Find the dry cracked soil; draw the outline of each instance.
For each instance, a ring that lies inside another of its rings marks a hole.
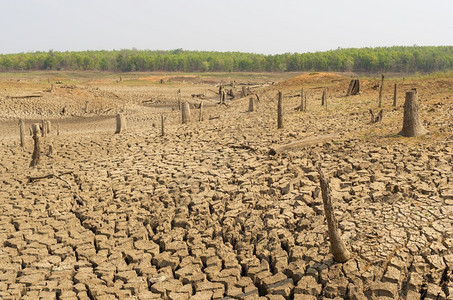
[[[261,74],[191,76],[130,74],[121,76],[96,74],[22,73],[2,75],[0,81],[0,299],[387,299],[453,299],[453,77],[440,75],[385,79],[383,122],[370,123],[368,109],[377,110],[379,77],[361,77],[361,95],[345,97],[351,76],[325,73],[265,75]],[[334,208],[341,236],[352,256],[346,263],[336,263],[331,256],[316,166],[319,162],[330,181]],[[404,138],[397,135],[402,125],[404,92],[414,87],[418,89],[421,119],[429,134],[416,138]],[[41,160],[37,167],[29,168],[33,146],[28,127],[42,119],[51,121],[51,132],[41,139]],[[268,154],[271,147],[330,133],[339,134],[334,140],[273,155]],[[181,125],[181,112],[177,108],[178,89],[182,100],[192,103],[191,122]],[[284,129],[277,129],[277,93],[283,91]],[[219,83],[237,96],[225,105],[219,105]],[[124,133],[114,134],[116,113],[123,113],[128,127]],[[24,148],[19,146],[19,118],[25,119],[27,131]],[[307,96],[307,111],[296,111],[302,86]],[[242,86],[247,87],[255,101],[255,111],[248,112],[250,96],[241,97]],[[392,107],[394,82],[398,83],[398,106]],[[199,121],[199,97],[204,97],[203,121]],[[321,94],[327,86],[327,108],[321,105]],[[165,116],[165,135],[161,136],[161,114]],[[29,178],[51,175],[34,181]]]

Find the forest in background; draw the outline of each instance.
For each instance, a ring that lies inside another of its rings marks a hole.
[[[60,52],[56,51],[9,54],[0,54],[0,71],[63,70],[90,70],[123,72],[140,71],[147,72],[154,71],[177,72],[262,72],[323,71],[346,72],[390,72],[413,73],[419,72],[426,73],[440,71],[453,70],[453,46],[397,46],[393,47],[359,48],[340,49],[329,51],[310,53],[290,53],[270,55],[234,52],[187,51],[180,49],[166,51],[152,50],[138,50],[84,51]]]

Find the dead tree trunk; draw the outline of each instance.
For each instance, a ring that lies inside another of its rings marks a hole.
[[[124,133],[126,130],[126,120],[123,114],[117,114],[116,119],[116,129],[115,134],[117,134]]]
[[[25,125],[24,120],[20,119],[22,120],[19,120],[20,137],[20,145],[21,147],[25,147]]]
[[[382,74],[381,77],[381,81],[379,93],[379,100],[378,107],[380,108],[382,105],[382,94],[384,79],[384,74]]]
[[[182,104],[181,114],[182,116],[182,124],[186,124],[186,123],[190,122],[191,116],[189,103],[186,101],[185,100]]]
[[[324,210],[328,228],[328,233],[330,241],[330,248],[333,255],[335,261],[341,263],[345,262],[350,259],[350,254],[340,236],[337,223],[334,212],[332,204],[331,195],[331,190],[329,185],[329,181],[325,177],[322,171],[320,164],[319,163],[317,167],[319,176],[323,202]]]
[[[283,127],[283,118],[282,97],[282,93],[280,90],[278,93],[278,97],[277,114],[277,127],[278,129],[282,129]]]
[[[164,127],[165,118],[163,114],[161,114],[161,136],[165,136],[165,125]]]
[[[423,135],[429,132],[424,128],[419,118],[419,113],[417,90],[413,89],[406,92],[404,107],[404,111],[403,128],[398,134],[407,137],[414,137]]]
[[[199,119],[200,122],[204,120],[204,102],[202,99],[200,103]]]
[[[40,125],[37,123],[32,125],[32,131],[34,143],[34,148],[32,156],[32,160],[30,164],[30,167],[34,167],[39,163],[40,159]]]
[[[394,86],[394,90],[393,103],[393,107],[396,107],[397,103],[397,83],[395,83]]]
[[[249,99],[249,105],[248,110],[249,112],[253,112],[254,110],[254,99],[255,98],[251,97]]]

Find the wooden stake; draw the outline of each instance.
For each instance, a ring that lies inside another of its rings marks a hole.
[[[381,107],[382,103],[382,94],[384,79],[384,74],[382,74],[380,87],[379,94],[379,100],[378,107]]]
[[[164,124],[165,118],[163,114],[161,114],[161,136],[165,136],[165,128]]]
[[[200,122],[204,120],[204,102],[205,101],[201,100],[200,105],[199,116],[199,120]]]
[[[30,167],[34,167],[37,166],[40,160],[40,125],[37,123],[36,123],[32,125],[32,131],[34,143],[34,148],[32,156],[32,160],[30,164]]]
[[[180,89],[178,89],[177,96],[178,110],[181,110],[181,93]]]
[[[393,107],[396,107],[397,103],[397,83],[395,83],[394,86],[394,90],[393,103]]]
[[[283,127],[283,116],[282,99],[282,93],[280,90],[278,93],[278,97],[277,114],[277,127],[278,129],[282,129]]]
[[[19,121],[20,137],[20,145],[21,147],[25,147],[25,123],[23,119],[20,119]]]
[[[45,126],[46,134],[50,134],[49,135],[51,134],[51,121],[47,120],[45,123]]]
[[[334,212],[332,204],[331,195],[331,190],[329,185],[329,181],[325,177],[322,171],[320,164],[318,164],[317,168],[320,181],[320,185],[322,193],[323,205],[328,228],[328,233],[330,241],[330,248],[333,255],[335,261],[341,263],[345,262],[350,259],[350,254],[340,236],[337,223]]]
[[[300,107],[300,111],[304,111],[304,90],[305,89],[301,88],[301,98]]]
[[[44,120],[42,118],[41,123],[41,133],[42,137],[45,137],[47,133],[47,130],[45,130],[45,126],[46,124]]]

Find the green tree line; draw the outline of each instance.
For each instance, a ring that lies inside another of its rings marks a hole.
[[[9,54],[0,54],[0,71],[51,70],[91,70],[124,72],[139,71],[196,72],[242,72],[307,71],[323,71],[382,72],[428,72],[453,70],[453,46],[394,46],[396,47],[358,48],[339,49],[330,51],[311,53],[291,53],[272,55],[232,52],[187,51],[180,49],[166,51],[134,50],[60,52],[56,51]]]

